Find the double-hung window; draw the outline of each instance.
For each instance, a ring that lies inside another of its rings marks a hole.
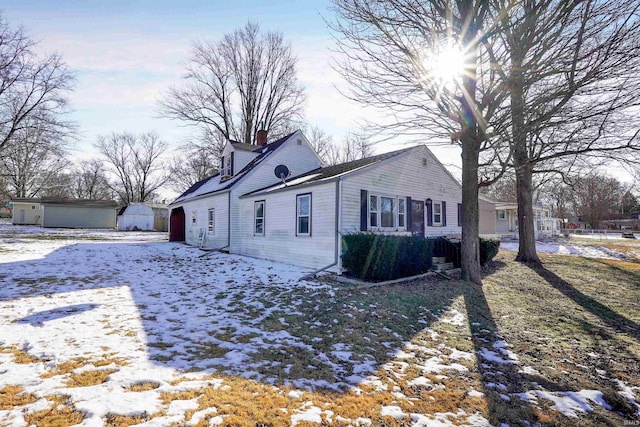
[[[380,219],[381,217],[380,226],[383,228],[395,228],[395,217],[396,213],[395,208],[395,198],[382,196],[380,199]]]
[[[505,220],[506,218],[506,211],[505,209],[501,209],[497,211],[497,216],[499,220]]]
[[[265,232],[265,201],[256,201],[254,204],[254,234],[258,236],[264,236]]]
[[[402,228],[406,226],[406,199],[401,197],[402,198],[398,198],[398,227]]]
[[[207,226],[208,233],[215,234],[215,209],[213,208],[208,209]]]
[[[191,216],[192,225],[197,225],[197,213],[196,211],[192,211]]]
[[[437,226],[442,225],[442,204],[439,202],[433,202],[433,225]]]
[[[374,195],[371,195],[369,199],[369,218],[370,216],[369,223],[369,227],[372,228],[377,228],[379,223],[378,220],[378,196]]]
[[[223,165],[222,176],[226,176],[227,177],[232,176],[233,169],[232,168],[232,157],[230,153],[229,155],[225,156],[223,160]]]
[[[301,236],[311,236],[311,194],[297,195],[296,212],[296,235]]]

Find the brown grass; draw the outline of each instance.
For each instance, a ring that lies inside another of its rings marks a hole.
[[[19,348],[15,347],[11,347],[11,352],[13,355],[14,362],[18,364],[27,364],[36,363],[42,360],[38,358],[29,354],[25,351]]]
[[[105,423],[105,427],[126,427],[143,423],[147,421],[151,418],[146,413],[140,415],[130,416],[126,416],[114,414],[107,414]]]
[[[66,400],[66,398],[59,396],[47,396],[47,399],[53,401],[52,406],[48,409],[30,413],[23,414],[28,426],[49,427],[64,427],[74,425],[81,423],[84,418],[84,414],[73,409]]]
[[[130,392],[141,392],[148,391],[156,389],[160,386],[160,384],[156,382],[146,381],[145,382],[141,382],[133,384],[126,388],[125,391]]]
[[[68,379],[65,384],[66,387],[84,387],[96,385],[101,384],[107,381],[109,375],[118,371],[117,369],[108,369],[106,370],[91,370],[85,371],[81,373],[72,373]]]
[[[18,406],[26,405],[34,402],[38,400],[33,394],[27,393],[24,392],[24,388],[20,386],[9,385],[4,387],[5,388],[0,389],[0,410],[10,410]]]

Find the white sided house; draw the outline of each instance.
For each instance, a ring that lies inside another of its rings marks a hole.
[[[183,240],[190,244],[294,264],[316,269],[329,268],[334,271],[341,271],[340,249],[342,235],[361,231],[407,235],[435,236],[460,234],[461,188],[457,181],[425,146],[417,146],[325,168],[302,133],[298,131],[280,140],[259,147],[229,142],[225,148],[223,173],[196,184],[171,204],[170,240]]]

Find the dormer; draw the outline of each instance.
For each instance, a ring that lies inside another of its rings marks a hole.
[[[260,154],[259,152],[253,152],[259,147],[251,144],[246,144],[228,140],[223,151],[221,161],[221,179],[225,180],[235,175]]]

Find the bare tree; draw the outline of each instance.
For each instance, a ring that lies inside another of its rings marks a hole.
[[[177,154],[172,158],[170,166],[171,176],[168,182],[169,187],[178,193],[182,193],[194,184],[206,178],[216,174],[218,171],[218,157],[215,157],[211,152],[195,147],[185,147],[181,153]]]
[[[481,284],[478,237],[479,227],[478,188],[481,183],[478,170],[482,167],[480,154],[496,142],[492,137],[491,122],[505,95],[504,87],[498,82],[489,62],[486,47],[482,42],[491,36],[494,25],[502,11],[493,12],[489,2],[478,0],[433,0],[421,2],[402,0],[382,2],[364,2],[356,0],[332,0],[337,18],[332,27],[338,36],[338,67],[351,85],[350,98],[366,105],[376,107],[389,117],[389,121],[376,125],[380,130],[406,134],[415,134],[460,144],[462,151],[462,277]],[[446,83],[434,69],[438,62],[438,53],[457,46],[464,52],[464,71],[460,77]],[[492,164],[500,151],[493,150],[487,161]]]
[[[519,235],[519,249],[517,260],[525,262],[539,262],[535,246],[533,203],[535,185],[533,177],[536,173],[556,173],[569,176],[586,155],[590,163],[596,157],[628,156],[628,151],[640,149],[637,137],[640,127],[635,109],[640,99],[640,80],[637,71],[640,66],[640,4],[634,0],[603,2],[596,0],[569,2],[558,0],[526,0],[518,3],[504,14],[492,45],[487,44],[494,68],[509,90],[508,108],[510,119],[500,131],[509,143],[510,157],[517,179]]]
[[[327,155],[329,164],[336,164],[348,162],[361,159],[374,155],[373,144],[365,134],[361,132],[349,132],[346,136],[342,144],[335,144],[331,146]]]
[[[73,197],[83,199],[109,199],[113,198],[113,191],[108,181],[106,169],[103,160],[94,159],[81,161],[79,164],[70,174],[70,191]]]
[[[599,228],[600,222],[614,214],[618,213],[620,204],[624,195],[624,191],[619,181],[614,178],[604,176],[596,173],[590,175],[575,179],[571,185],[572,195],[571,201],[574,212],[579,216],[593,228]]]
[[[20,198],[42,196],[54,192],[54,187],[61,185],[56,178],[67,167],[66,152],[57,132],[51,133],[49,125],[32,116],[23,120],[23,125],[12,134],[11,143],[5,146],[0,157],[0,174],[4,176],[5,190],[9,196]]]
[[[300,120],[305,96],[296,74],[296,58],[292,53],[290,44],[285,42],[281,33],[272,32],[262,33],[257,24],[249,22],[243,28],[226,35],[218,42],[196,42],[193,47],[193,53],[184,78],[184,86],[170,89],[160,101],[162,112],[167,117],[200,127],[209,135],[218,134],[230,139],[250,144],[255,143],[256,132],[263,126],[274,138],[283,135],[290,127],[290,122]]]
[[[16,142],[16,134],[28,131],[28,127],[36,125],[41,128],[45,123],[49,134],[57,133],[59,137],[65,136],[74,129],[70,123],[61,119],[62,114],[67,112],[67,92],[71,89],[73,78],[59,55],[39,56],[35,53],[36,43],[25,32],[23,28],[14,29],[0,16],[0,153],[13,142],[19,143],[20,136]]]
[[[301,129],[306,136],[311,146],[321,160],[326,164],[332,164],[331,159],[331,154],[333,150],[333,138],[318,126],[314,125],[307,128],[304,127]]]
[[[118,195],[121,201],[125,204],[148,201],[154,196],[156,191],[166,183],[169,178],[167,171],[161,157],[167,149],[167,144],[161,140],[157,134],[152,132],[136,135],[128,133],[114,134],[99,137],[96,147],[109,163],[111,167],[110,171],[114,177],[112,188]]]

